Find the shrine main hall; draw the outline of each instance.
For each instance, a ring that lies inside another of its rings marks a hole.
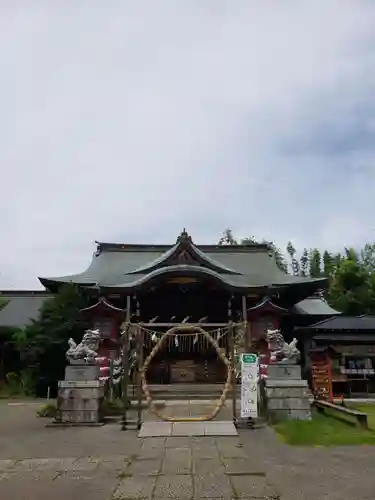
[[[59,277],[39,277],[45,291],[26,292],[20,291],[1,293],[10,302],[0,313],[1,326],[26,326],[17,323],[17,311],[23,311],[18,323],[36,318],[42,302],[55,294],[64,283],[72,283],[85,289],[90,299],[90,305],[84,311],[93,326],[99,329],[103,337],[102,347],[104,351],[116,350],[120,343],[120,328],[124,321],[129,321],[149,332],[143,342],[144,356],[152,350],[151,332],[161,334],[175,325],[183,324],[200,326],[211,333],[225,351],[230,352],[230,345],[241,325],[243,341],[242,350],[249,352],[262,352],[266,347],[264,338],[267,329],[280,328],[285,338],[291,339],[295,328],[310,325],[339,313],[331,308],[322,297],[321,292],[327,285],[326,278],[312,278],[289,275],[278,268],[272,249],[267,244],[249,243],[242,245],[198,245],[184,229],[173,245],[126,244],[98,242],[90,264],[82,273]],[[219,381],[223,378],[223,368],[217,358],[217,352],[204,339],[197,342],[194,337],[185,338],[183,334],[178,341],[172,339],[149,370],[150,379],[155,383]],[[235,335],[217,334],[228,332],[231,327]]]

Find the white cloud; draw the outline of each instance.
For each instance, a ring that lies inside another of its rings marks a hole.
[[[0,230],[2,237],[0,287],[36,287],[36,276],[60,275],[83,270],[91,257],[93,239],[139,242],[172,242],[184,226],[198,243],[215,242],[225,227],[232,227],[237,234],[271,238],[282,244],[291,238],[300,246],[325,245],[337,249],[348,243],[359,245],[373,238],[374,150],[372,144],[374,116],[374,6],[371,2],[327,1],[194,1],[186,2],[141,0],[137,2],[81,2],[79,8],[64,2],[60,8],[35,0],[29,1],[24,8],[0,7],[0,62],[2,69],[0,131],[3,139],[0,154],[2,169]]]

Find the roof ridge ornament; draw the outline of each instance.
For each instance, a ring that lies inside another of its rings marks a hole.
[[[189,243],[193,243],[191,236],[188,234],[185,228],[183,228],[183,230],[176,240],[176,243],[186,244]]]

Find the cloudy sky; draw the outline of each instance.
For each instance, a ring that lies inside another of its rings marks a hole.
[[[47,0],[0,1],[0,119],[1,211],[0,288],[39,288],[38,276],[55,276],[83,271],[91,259],[95,240],[135,243],[172,243],[184,226],[198,243],[216,243],[222,230],[230,226],[235,234],[275,240],[281,246],[290,238],[297,247],[314,246],[335,249],[375,240],[375,1],[341,0],[183,0],[87,0],[51,2]]]

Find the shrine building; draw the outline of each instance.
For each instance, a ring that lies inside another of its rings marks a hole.
[[[40,277],[40,281],[49,293],[56,293],[63,283],[73,283],[86,289],[91,298],[91,305],[81,313],[88,315],[93,327],[101,331],[103,338],[102,355],[109,355],[108,351],[118,349],[121,323],[128,320],[150,334],[143,337],[144,357],[152,350],[152,334],[161,334],[173,326],[181,324],[198,325],[213,334],[222,349],[228,352],[235,336],[227,334],[231,328],[243,327],[243,350],[250,352],[264,352],[266,348],[264,337],[267,329],[281,328],[286,339],[291,339],[295,326],[307,326],[337,314],[322,298],[318,293],[328,285],[326,278],[299,277],[286,274],[278,268],[274,255],[268,244],[222,245],[196,245],[186,231],[182,231],[174,245],[123,244],[98,242],[89,267],[80,274],[52,278]],[[221,382],[224,376],[222,364],[217,361],[217,352],[206,342],[183,336],[168,343],[165,350],[154,359],[149,372],[150,381],[154,383],[189,382]]]

